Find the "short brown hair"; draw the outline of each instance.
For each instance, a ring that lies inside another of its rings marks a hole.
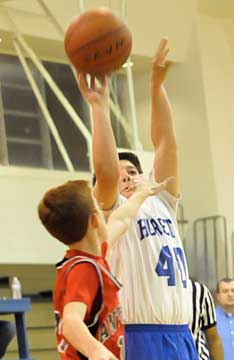
[[[39,217],[42,223],[51,235],[52,235],[60,241],[67,245],[69,245],[82,239],[86,235],[90,215],[95,211],[95,205],[91,193],[91,189],[87,181],[81,180],[76,181],[70,181],[58,187],[50,189],[44,196],[38,207],[38,211]]]
[[[139,173],[140,174],[144,173],[143,172],[140,161],[136,154],[135,154],[131,152],[119,152],[118,155],[119,160],[127,160],[131,162],[136,168]],[[92,182],[93,186],[94,186],[96,182],[96,177],[94,173]]]
[[[138,170],[139,174],[141,174],[143,173],[139,158],[138,159],[137,155],[131,152],[122,152],[118,153],[119,160],[127,160],[131,162],[136,168]]]
[[[222,279],[218,281],[216,289],[216,292],[219,293],[220,289],[219,290],[221,282],[229,283],[234,281],[234,278],[222,278]]]

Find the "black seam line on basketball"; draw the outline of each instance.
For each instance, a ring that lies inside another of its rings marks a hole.
[[[110,57],[106,58],[106,62],[105,60],[104,62],[102,57],[102,61],[100,65],[105,65],[115,60],[119,57],[119,53],[115,53],[117,54],[113,57],[113,55],[110,59]],[[129,46],[130,44],[131,46],[131,41],[130,41],[127,43],[126,44],[125,48]],[[98,67],[98,62],[94,63],[93,61],[93,64],[97,64]],[[126,59],[130,56],[128,55],[125,60],[128,60]],[[78,56],[78,54],[75,54],[75,56]]]
[[[124,24],[123,26],[115,30],[116,31],[108,32],[108,33],[103,35],[100,37],[96,38],[96,39],[89,42],[78,49],[73,51],[74,52],[69,52],[70,55],[76,54],[80,52],[82,50],[88,46],[91,46],[89,45],[94,44],[101,40],[110,35],[112,35],[118,32],[118,31],[122,31],[122,30],[127,27]]]
[[[103,67],[108,66],[111,62],[115,61],[118,57],[118,55],[117,53],[115,57],[108,58],[107,61],[102,61],[101,63],[97,63],[97,61],[95,64],[97,68],[100,67],[101,67],[101,69],[94,72],[91,73],[93,74],[99,74],[104,72],[105,73],[106,71],[108,72],[109,70],[102,69]],[[130,55],[126,56],[123,62],[123,64],[125,63],[129,56]],[[119,67],[123,66],[121,65],[119,65],[115,67],[114,70],[110,70],[112,71],[113,71]],[[88,73],[88,69],[86,72]]]

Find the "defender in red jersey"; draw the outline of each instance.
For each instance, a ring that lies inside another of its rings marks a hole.
[[[38,208],[40,218],[43,224],[52,235],[69,247],[63,260],[57,264],[57,275],[54,292],[54,309],[57,325],[56,332],[58,348],[62,360],[120,360],[124,359],[124,329],[121,319],[121,311],[118,299],[118,291],[121,285],[110,272],[105,257],[107,250],[107,241],[114,242],[127,230],[139,207],[146,198],[159,192],[167,186],[167,181],[160,184],[150,183],[143,183],[131,198],[109,215],[108,225],[93,196],[91,189],[86,181],[70,181],[59,187],[49,190],[44,196]]]

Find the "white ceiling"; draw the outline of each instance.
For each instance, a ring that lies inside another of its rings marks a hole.
[[[118,0],[85,0],[81,1],[77,0],[44,0],[44,2],[60,21],[64,22],[68,17],[70,22],[72,16],[79,14],[80,10],[80,3],[84,4],[85,9],[94,8],[100,6],[106,6],[111,8],[119,13],[122,13],[124,1]],[[211,16],[224,17],[231,17],[234,13],[234,0],[192,0],[192,2],[197,3],[199,11]],[[0,0],[0,4],[4,5],[15,11],[36,14],[41,16],[45,15],[44,11],[37,0]],[[138,0],[134,0],[134,6],[132,9],[131,4],[132,0],[125,0],[127,13],[131,10],[139,8],[143,15],[145,7],[150,7],[151,12],[157,14],[157,13],[163,5],[156,0],[154,1],[147,0],[144,7]],[[181,1],[180,6],[184,5]],[[188,4],[191,0],[187,0]]]
[[[198,10],[203,14],[214,17],[225,18],[229,18],[234,16],[234,0],[199,0],[198,3]]]
[[[135,65],[135,69],[142,70],[149,66],[150,59],[161,36],[168,35],[170,40],[171,46],[170,56],[173,61],[182,61],[186,55],[187,47],[189,42],[191,31],[197,11],[202,14],[209,16],[229,17],[234,15],[234,0],[180,0],[180,8],[177,1],[164,0],[159,3],[159,0],[146,0],[145,6],[138,0],[126,0],[126,13],[128,22],[133,35],[133,56]],[[9,22],[5,13],[4,9],[7,9],[17,28],[26,38],[28,43],[35,51],[39,57],[64,62],[66,58],[63,47],[63,36],[53,24],[50,19],[49,12],[48,15],[40,4],[44,2],[42,0],[0,0],[0,35],[2,39],[0,46],[0,52],[14,52],[12,44],[12,40],[14,25]],[[65,31],[72,19],[80,13],[80,0],[43,0],[47,7],[63,31]],[[122,11],[122,0],[83,0],[86,9],[102,6],[108,6],[120,14]]]

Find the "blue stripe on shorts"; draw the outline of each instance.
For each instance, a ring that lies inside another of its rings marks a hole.
[[[125,325],[126,339],[126,360],[198,360],[198,356],[194,341],[190,331],[188,325],[169,325],[147,324],[131,324],[129,325]]]

